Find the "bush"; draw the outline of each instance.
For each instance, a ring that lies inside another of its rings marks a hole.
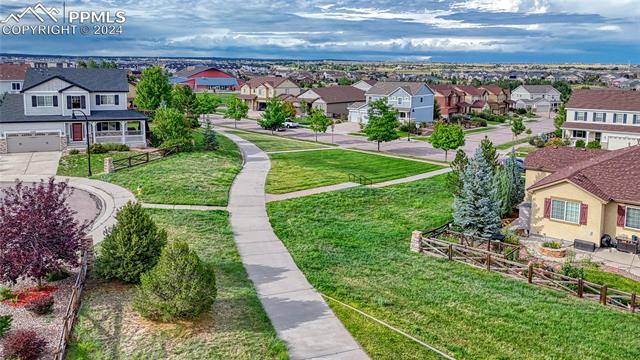
[[[70,274],[66,269],[62,268],[49,272],[45,277],[46,282],[53,282],[57,281],[62,280],[70,276]]]
[[[542,245],[543,247],[553,249],[559,249],[561,248],[561,244],[559,242],[555,241],[547,241],[549,242],[544,242]]]
[[[79,150],[77,149],[72,149],[68,151],[68,154],[71,155],[75,155],[79,154]]]
[[[594,140],[587,143],[586,148],[593,149],[601,149],[601,145],[599,141],[595,140]]]
[[[12,300],[16,299],[16,295],[14,295],[10,288],[0,288],[0,301],[11,300]]]
[[[0,315],[0,337],[4,336],[10,329],[11,328],[11,324],[13,319],[11,315]]]
[[[104,144],[98,143],[90,145],[89,149],[90,153],[95,154],[103,154],[112,151],[128,151],[130,150],[129,146],[125,144],[111,143]]]
[[[209,310],[215,299],[216,293],[215,275],[212,267],[201,261],[195,252],[189,249],[188,244],[182,241],[176,241],[164,249],[156,267],[141,276],[141,282],[134,300],[134,309],[144,317],[149,319],[163,321],[171,321],[177,319],[193,318]]]
[[[33,300],[24,307],[31,312],[38,315],[44,315],[49,314],[53,311],[54,301],[53,296],[49,295],[48,296],[37,298]]]
[[[90,153],[93,154],[100,154],[107,153],[108,151],[106,147],[102,144],[98,143],[96,144],[94,144],[90,145],[89,150]]]
[[[3,339],[2,343],[4,350],[4,356],[9,359],[29,360],[38,359],[45,349],[47,345],[46,340],[37,334],[35,331],[31,330],[20,329],[10,334],[9,334]]]
[[[154,267],[166,242],[167,236],[165,231],[158,228],[150,217],[138,203],[134,204],[130,203],[120,209],[116,215],[117,223],[107,231],[105,238],[100,245],[96,265],[97,274],[105,279],[117,279],[129,283],[137,283],[143,273]]]
[[[533,136],[535,137],[531,137],[529,141],[529,144],[534,146],[538,148],[540,148],[544,147],[546,143],[544,139],[545,138],[543,138],[539,136]]]
[[[550,138],[545,144],[545,146],[564,146],[566,145],[562,138]]]
[[[522,115],[527,114],[527,110],[525,109],[519,108],[520,109],[516,109],[515,112],[518,114]]]
[[[561,269],[561,273],[566,276],[568,276],[574,278],[584,279],[585,274],[584,272],[584,268],[576,266],[573,265],[570,261],[566,261],[563,265]]]
[[[581,139],[577,139],[579,140],[576,140],[575,145],[576,148],[584,148],[585,146],[585,141]]]

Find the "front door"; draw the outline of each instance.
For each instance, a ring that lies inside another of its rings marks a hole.
[[[73,123],[72,126],[72,141],[82,141],[83,139],[83,127],[81,123]]]

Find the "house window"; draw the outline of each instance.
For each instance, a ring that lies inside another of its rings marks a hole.
[[[571,201],[557,200],[553,199],[551,205],[551,217],[552,219],[564,221],[574,223],[579,223],[580,213],[580,203]]]
[[[19,91],[21,88],[21,84],[18,82],[13,82],[12,84],[11,82],[12,90],[15,91]]]
[[[625,227],[640,229],[640,208],[635,208],[628,207],[626,208]]]
[[[586,132],[583,130],[573,130],[573,137],[576,138],[586,138]]]
[[[398,97],[397,100],[397,104],[400,105],[402,104],[403,99],[402,97]]]
[[[100,100],[99,104],[102,105],[114,105],[115,103],[115,95],[100,95]]]
[[[423,97],[420,97],[420,103],[424,102],[423,101]]]
[[[602,137],[602,133],[598,132],[596,132],[594,137],[595,141],[600,142],[601,142]]]
[[[96,125],[96,131],[100,132],[111,131],[118,131],[122,128],[120,128],[120,123],[118,122],[98,122]]]
[[[579,121],[585,121],[586,119],[586,113],[584,112],[576,112],[575,115],[575,119]]]
[[[36,100],[37,107],[53,107],[53,96],[38,96],[37,95]]]
[[[597,122],[605,122],[605,113],[601,112],[595,112],[594,115],[594,121]]]
[[[74,109],[78,109],[82,108],[82,105],[81,96],[71,96],[71,108]]]

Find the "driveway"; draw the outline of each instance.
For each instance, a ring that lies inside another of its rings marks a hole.
[[[13,180],[12,177],[24,175],[34,175],[53,176],[56,174],[59,160],[61,156],[61,152],[34,152],[32,153],[22,153],[0,154],[0,180]]]

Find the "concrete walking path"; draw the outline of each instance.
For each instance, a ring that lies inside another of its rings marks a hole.
[[[291,153],[302,152],[316,151],[327,150],[332,150],[339,149],[336,147],[322,147],[320,148],[305,149],[289,150],[269,151],[265,152],[268,154]]]
[[[257,290],[258,296],[278,335],[286,343],[291,359],[368,359],[368,357],[336,317],[320,295],[316,292],[296,265],[285,247],[272,230],[266,211],[264,187],[270,164],[267,154],[251,143],[235,135],[225,134],[239,146],[244,156],[245,164],[235,179],[230,192],[228,210],[230,214],[230,222],[242,262]]]
[[[219,206],[197,205],[184,205],[164,204],[160,204],[148,203],[140,202],[143,208],[163,209],[176,210],[187,210],[206,211],[221,210],[225,211],[228,209],[224,206]]]

